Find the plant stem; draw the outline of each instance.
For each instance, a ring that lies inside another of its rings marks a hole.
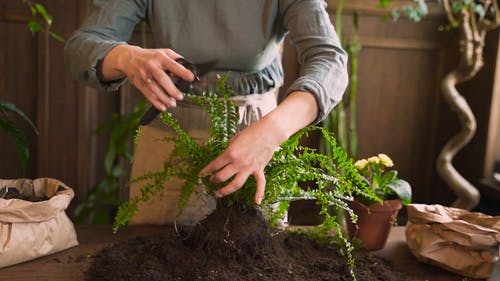
[[[350,51],[351,62],[350,65],[351,69],[350,78],[349,103],[350,108],[349,109],[349,153],[352,158],[357,159],[357,154],[358,144],[356,126],[356,100],[358,84],[358,62],[359,54],[361,47],[359,40],[359,16],[356,11],[353,16],[353,24],[354,28],[353,41]]]

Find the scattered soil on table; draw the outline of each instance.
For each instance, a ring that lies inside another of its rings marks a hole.
[[[315,280],[352,280],[345,257],[338,255],[335,249],[320,245],[303,235],[292,234],[269,228],[260,211],[253,209],[244,209],[220,207],[194,228],[181,230],[177,233],[175,228],[158,236],[134,238],[114,245],[103,250],[96,256],[87,273],[87,280],[125,280],[130,281],[141,280],[198,280],[237,281],[260,280],[264,281]],[[393,270],[388,262],[367,252],[357,252],[355,273],[358,280],[403,281],[409,278]]]

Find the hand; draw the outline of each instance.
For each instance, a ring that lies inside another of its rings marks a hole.
[[[219,183],[224,182],[234,176],[230,183],[215,192],[215,196],[218,198],[228,195],[242,187],[250,175],[253,175],[256,181],[256,185],[255,203],[260,204],[264,196],[266,181],[264,173],[264,169],[272,157],[274,151],[278,148],[280,143],[277,139],[272,130],[266,129],[269,125],[267,120],[262,119],[243,130],[231,140],[230,144],[224,152],[200,171],[200,177],[207,174],[214,173],[208,180],[213,183]]]
[[[229,147],[218,157],[200,171],[200,176],[214,173],[208,180],[214,183],[219,183],[224,182],[234,176],[230,183],[215,192],[215,197],[223,197],[241,188],[251,174],[254,176],[257,184],[255,199],[255,204],[260,204],[264,196],[266,181],[264,173],[264,168],[272,158],[273,154],[279,147],[279,145],[300,129],[310,124],[316,117],[318,113],[318,108],[315,97],[310,93],[297,91],[289,94],[276,109],[271,112],[258,121],[243,130],[231,140]]]
[[[135,46],[127,45],[121,45],[112,49],[105,58],[103,62],[103,76],[107,79],[111,80],[121,78],[126,76],[132,84],[147,98],[150,103],[160,111],[164,111],[168,108],[176,106],[176,102],[183,99],[183,94],[176,87],[169,76],[165,71],[177,76],[184,80],[191,81],[194,79],[193,73],[174,60],[182,56],[170,49],[146,49]]]

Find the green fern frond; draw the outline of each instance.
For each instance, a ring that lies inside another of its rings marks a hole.
[[[138,205],[139,199],[138,197],[134,197],[127,202],[121,203],[123,204],[119,206],[117,214],[115,217],[113,227],[113,233],[116,233],[119,227],[126,225],[131,218],[137,213],[138,209]]]
[[[179,215],[182,211],[188,202],[188,201],[196,187],[198,186],[198,182],[192,181],[193,180],[188,180],[187,182],[186,180],[182,187],[181,192],[179,199],[178,205],[179,209]]]

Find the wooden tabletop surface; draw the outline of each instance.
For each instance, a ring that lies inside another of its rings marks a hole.
[[[121,229],[117,234],[113,234],[110,226],[104,225],[76,225],[77,234],[80,245],[67,250],[31,261],[0,269],[0,280],[19,281],[48,281],[69,280],[73,281],[84,280],[84,275],[89,266],[93,255],[101,249],[115,242],[138,236],[152,235],[160,232],[168,226],[131,226]],[[418,262],[409,251],[405,242],[404,227],[394,227],[391,232],[390,236],[385,248],[374,253],[385,258],[391,262],[402,271],[410,274],[415,281],[460,281],[464,280],[471,281],[475,280],[470,278],[466,279],[462,277],[448,272],[439,268]]]

